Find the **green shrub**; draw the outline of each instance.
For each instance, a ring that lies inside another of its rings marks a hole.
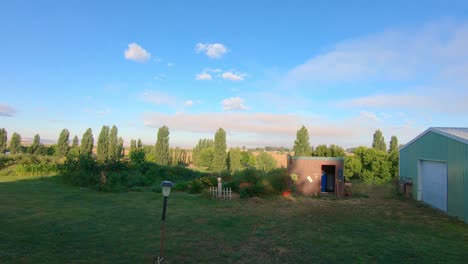
[[[113,192],[118,192],[127,191],[128,189],[128,183],[129,173],[125,171],[120,171],[122,172],[112,172],[107,175],[107,180],[106,184],[102,185],[101,188],[102,191]]]
[[[186,182],[179,182],[174,185],[173,190],[178,191],[188,191],[188,183]]]
[[[209,177],[200,177],[188,183],[188,192],[191,193],[200,193],[205,189],[215,186],[217,181],[215,178]]]
[[[47,176],[52,175],[57,173],[57,166],[54,164],[22,164],[17,166],[16,165],[15,171],[18,176]]]
[[[276,169],[266,172],[250,168],[242,171],[238,171],[234,173],[232,177],[232,181],[225,184],[224,187],[230,187],[234,191],[239,191],[241,197],[248,197],[269,194],[277,194],[282,192],[287,189],[289,179],[290,179],[286,169],[282,168],[280,169]]]
[[[100,182],[100,169],[98,165],[96,160],[92,157],[87,155],[69,155],[64,163],[57,167],[62,175],[64,180],[72,185],[76,185],[84,187],[96,185]]]
[[[280,169],[275,169],[270,171],[265,175],[265,179],[266,179],[271,189],[268,190],[268,193],[277,193],[275,194],[281,193],[287,189],[287,185],[289,178],[287,171],[287,169],[283,168],[278,168]]]
[[[150,188],[141,186],[135,186],[130,188],[127,190],[134,192],[146,192],[150,190]]]

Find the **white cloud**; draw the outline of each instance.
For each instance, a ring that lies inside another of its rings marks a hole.
[[[151,57],[151,54],[139,45],[136,43],[130,43],[124,53],[126,59],[135,61],[140,62],[144,62],[148,61]]]
[[[195,103],[191,100],[186,100],[184,103],[184,105],[189,107],[193,105]]]
[[[16,114],[16,110],[10,106],[8,105],[0,104],[0,116],[4,116],[11,117],[15,115]]]
[[[152,91],[148,90],[146,91],[140,95],[140,98],[145,102],[152,103],[158,105],[172,105],[176,104],[177,99],[167,93],[158,91]]]
[[[196,75],[195,79],[198,80],[212,80],[212,76],[208,73],[207,72],[203,72],[201,73]]]
[[[231,97],[233,98],[229,98],[222,100],[223,110],[227,111],[238,110],[245,110],[249,109],[244,105],[244,99],[243,99],[239,97]]]
[[[226,80],[236,81],[240,81],[244,80],[244,79],[246,75],[245,73],[235,73],[228,71],[229,72],[225,72],[222,74],[222,78]]]
[[[176,64],[170,62],[168,63],[167,64],[168,67],[172,67]]]
[[[361,117],[368,119],[372,121],[380,121],[380,119],[378,118],[376,113],[367,111],[361,111],[360,114]]]
[[[223,57],[222,56],[228,52],[227,48],[224,45],[220,43],[197,43],[195,47],[195,51],[198,53],[204,52],[209,58],[216,59]]]

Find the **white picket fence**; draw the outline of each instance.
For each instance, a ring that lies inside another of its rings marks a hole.
[[[232,198],[232,192],[231,188],[222,188],[221,192],[219,192],[217,187],[210,187],[210,191],[211,195],[214,199],[227,200],[231,200]]]

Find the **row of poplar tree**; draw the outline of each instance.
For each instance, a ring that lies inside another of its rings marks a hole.
[[[58,139],[57,144],[47,147],[40,143],[40,138],[39,133],[35,135],[32,143],[28,148],[21,145],[22,140],[20,135],[15,132],[11,137],[9,146],[7,149],[7,132],[3,127],[0,131],[0,153],[3,153],[8,150],[11,154],[26,153],[41,155],[54,155],[58,157],[64,157],[70,153],[86,155],[92,155],[94,146],[94,140],[91,128],[88,128],[82,137],[80,146],[79,144],[79,138],[75,135],[70,146],[70,133],[67,129],[63,129],[60,134]],[[107,126],[103,126],[99,135],[97,145],[97,160],[101,162],[110,161],[120,160],[124,155],[123,139],[118,136],[118,130],[115,125],[110,128]]]

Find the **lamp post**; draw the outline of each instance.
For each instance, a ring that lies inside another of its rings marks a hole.
[[[157,264],[163,263],[164,257],[164,249],[165,229],[165,220],[168,196],[170,195],[171,189],[173,187],[173,183],[170,181],[163,181],[161,184],[162,189],[162,193],[164,197],[163,208],[162,218],[161,233],[160,251],[160,255],[157,259]]]

